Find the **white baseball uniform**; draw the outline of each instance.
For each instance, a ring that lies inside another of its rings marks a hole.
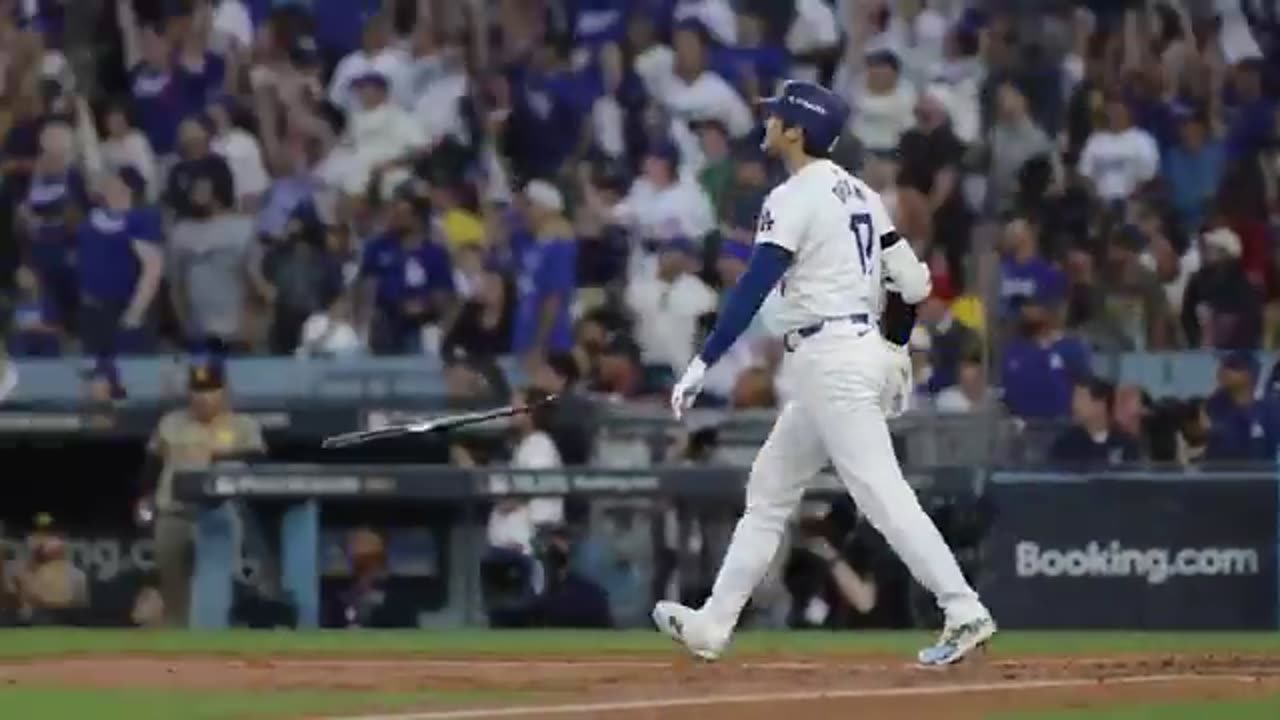
[[[794,253],[779,290],[778,325],[791,331],[784,338],[794,354],[795,388],[752,466],[746,490],[746,505],[703,613],[721,629],[730,629],[776,553],[786,525],[812,478],[830,462],[863,513],[882,534],[918,581],[935,595],[949,625],[966,623],[987,615],[943,539],[904,477],[895,455],[885,417],[883,396],[899,363],[874,324],[880,308],[882,277],[912,303],[922,300],[929,291],[928,275],[905,240],[899,239],[879,194],[832,162],[822,159],[810,162],[769,194],[761,214],[756,242],[776,244]]]

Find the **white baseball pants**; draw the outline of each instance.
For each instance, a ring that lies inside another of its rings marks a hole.
[[[722,628],[733,629],[744,606],[777,552],[785,527],[814,476],[830,462],[860,509],[903,561],[915,578],[936,597],[949,625],[964,623],[986,615],[985,609],[963,575],[954,556],[905,479],[894,452],[882,405],[883,393],[897,362],[874,328],[846,323],[833,323],[814,336],[802,341],[794,354],[796,380],[792,398],[782,410],[752,466],[746,489],[746,510],[739,521],[704,611],[708,619]]]

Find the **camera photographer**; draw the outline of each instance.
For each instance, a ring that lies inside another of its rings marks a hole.
[[[574,539],[569,527],[559,526],[548,531],[541,556],[545,574],[545,586],[533,605],[532,616],[533,624],[540,627],[575,628],[612,628],[613,621],[607,592],[592,580],[573,569],[570,562],[574,546]]]
[[[863,522],[850,501],[841,499],[833,503],[815,503],[802,509],[796,528],[795,547],[786,571],[786,583],[793,600],[789,626],[797,628],[903,628],[912,626],[909,602],[910,578],[902,564],[887,547],[882,537]]]

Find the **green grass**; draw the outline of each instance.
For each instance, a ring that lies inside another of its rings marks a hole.
[[[424,656],[491,655],[517,655],[558,656],[619,653],[669,655],[672,643],[654,631],[508,631],[474,630],[419,631],[232,631],[210,632],[58,629],[0,630],[0,658],[42,657],[73,654],[206,654],[248,656],[304,654],[325,655],[373,655],[408,654]],[[1280,633],[1008,632],[999,635],[992,651],[994,655],[1195,652],[1202,651],[1280,653]],[[929,640],[929,635],[917,632],[748,632],[735,637],[734,653],[893,654],[910,655]]]
[[[479,699],[476,693],[375,693],[309,690],[260,692],[224,691],[108,690],[54,689],[11,687],[0,690],[0,717],[58,720],[76,718],[91,718],[99,720],[256,720],[313,717],[323,714],[347,714],[359,712],[383,712],[435,706],[445,707]]]
[[[1213,720],[1274,720],[1280,716],[1280,696],[1258,700],[1236,701],[1190,702],[1177,704],[1126,706],[1122,705],[1109,708],[1001,714],[992,716],[991,720]]]

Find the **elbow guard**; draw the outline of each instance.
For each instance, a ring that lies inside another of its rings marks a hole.
[[[925,299],[931,291],[931,280],[929,271],[926,265],[918,260],[910,246],[905,240],[900,239],[883,251],[883,258],[891,289],[899,293],[907,304],[916,304]]]

